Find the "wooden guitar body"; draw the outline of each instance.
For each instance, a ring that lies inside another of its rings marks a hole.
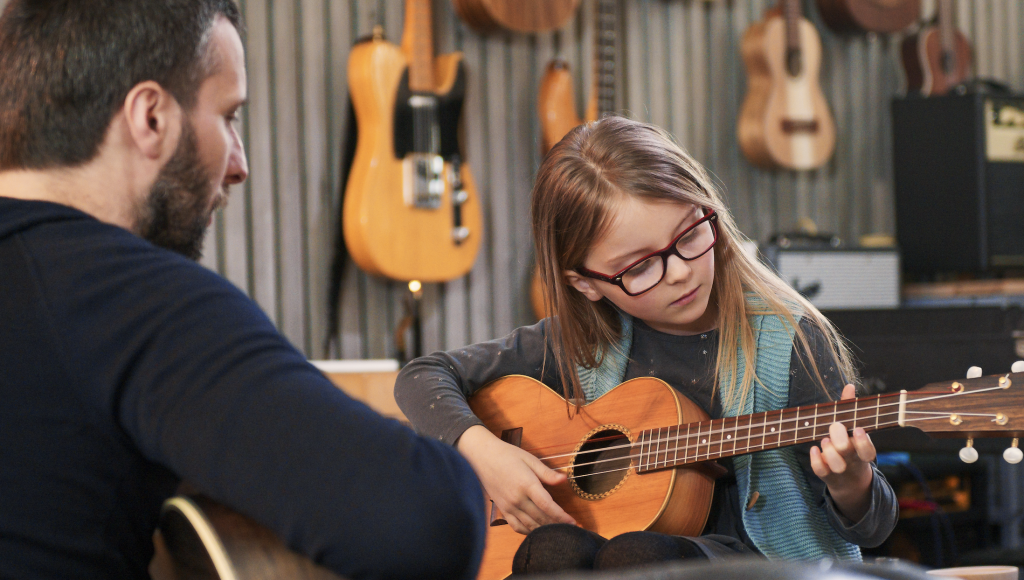
[[[968,79],[972,58],[972,52],[970,44],[960,32],[956,31],[952,34],[953,42],[953,58],[955,62],[948,70],[944,63],[941,32],[937,26],[930,26],[904,39],[900,49],[909,90],[917,91],[926,96],[939,96],[948,93],[950,88]]]
[[[443,159],[444,191],[435,207],[424,207],[413,200],[412,186],[418,170],[409,155],[417,150],[409,135],[417,117],[409,103],[414,96],[408,82],[409,61],[404,51],[378,37],[353,47],[349,61],[348,78],[352,101],[358,123],[358,141],[344,200],[343,215],[344,238],[351,255],[358,266],[369,273],[399,280],[444,281],[462,276],[472,268],[481,240],[482,223],[476,188],[467,163],[453,163],[453,156],[459,155],[458,130],[465,85],[461,53],[438,56],[434,61],[440,132],[440,154]],[[460,204],[452,195],[459,178],[466,196]],[[460,227],[467,227],[468,237],[457,242],[452,233]],[[458,164],[457,176],[452,169]]]
[[[914,23],[921,13],[921,0],[816,0],[822,18],[829,27],[840,32],[865,31],[888,33],[900,31]]]
[[[524,33],[552,31],[565,25],[575,12],[580,0],[453,0],[453,5],[458,15],[475,30],[482,32],[492,32],[501,28]]]
[[[834,151],[836,135],[835,125],[818,79],[822,55],[820,40],[812,24],[802,17],[798,22],[801,63],[799,74],[793,76],[787,69],[785,20],[780,16],[772,16],[751,26],[744,35],[741,48],[748,75],[748,91],[742,107],[738,125],[738,138],[742,151],[753,164],[764,168],[813,169],[826,163]]]
[[[573,85],[574,80],[566,62],[556,59],[549,64],[541,81],[538,97],[538,111],[541,127],[542,153],[545,153],[575,127],[586,122],[595,120],[597,116],[597,109],[596,99],[591,96],[583,120],[577,115]]]
[[[639,474],[629,464],[628,449],[620,471],[594,476],[583,476],[596,455],[586,452],[593,444],[590,440],[611,436],[634,443],[639,431],[707,419],[703,411],[664,382],[653,378],[639,378],[623,383],[581,409],[573,418],[569,419],[564,399],[546,386],[528,377],[512,376],[495,381],[472,396],[470,406],[491,432],[500,437],[507,430],[522,429],[521,447],[540,456],[573,452],[573,457],[564,457],[562,464],[574,463],[567,472],[571,483],[549,489],[554,500],[583,527],[609,538],[628,531],[651,530],[680,535],[699,535],[707,521],[714,484],[710,474],[699,468],[678,468]],[[506,525],[490,526],[479,580],[502,579],[510,574],[512,558],[525,537]]]

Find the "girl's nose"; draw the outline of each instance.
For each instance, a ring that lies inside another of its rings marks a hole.
[[[685,281],[690,277],[692,270],[690,263],[675,255],[668,256],[664,281],[671,284]]]

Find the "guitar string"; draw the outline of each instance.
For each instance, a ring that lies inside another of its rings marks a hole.
[[[630,464],[630,466],[586,474],[572,476],[568,478],[574,480],[604,474],[625,471],[636,467]],[[592,462],[592,464],[605,463],[612,461],[621,461],[627,459],[632,459],[641,457],[641,453],[634,455],[629,455]],[[942,417],[930,417],[913,419],[904,421],[904,423],[914,422],[928,420],[945,419],[948,415],[944,413]],[[697,459],[698,455],[689,463],[694,464],[713,459],[712,456],[716,453],[707,453],[703,459]],[[566,470],[572,467],[577,467],[591,464],[590,462],[585,464],[580,464],[560,466],[554,466],[550,469],[559,470]],[[735,453],[735,448],[733,451],[735,455],[742,455],[760,446],[754,445],[750,445],[742,449],[742,452]],[[885,427],[899,425],[898,421],[884,424]],[[721,458],[725,453],[719,450],[716,454]],[[649,470],[659,469],[657,465]],[[667,462],[665,467],[668,467]]]
[[[779,410],[780,416],[779,420],[768,421],[768,415],[777,412],[773,411],[765,412],[765,421],[761,423],[750,423],[746,425],[741,425],[737,422],[733,427],[710,430],[700,435],[709,436],[715,434],[722,434],[727,432],[734,432],[743,427],[747,427],[749,434],[749,429],[759,427],[765,428],[778,425],[779,427],[785,423],[795,422],[797,418],[783,418],[782,414],[784,410]],[[776,436],[780,437],[785,433],[802,429],[817,429],[816,419],[830,415],[834,417],[841,413],[850,413],[855,410],[848,410],[838,411],[838,405],[847,401],[838,401],[833,403],[826,403],[815,406],[816,410],[831,404],[835,406],[833,412],[817,412],[813,415],[799,418],[805,421],[811,419],[815,420],[815,426],[798,427],[792,430],[780,429],[777,435],[774,431],[770,433],[764,432],[755,435],[749,435],[746,437],[761,437]],[[913,403],[920,403],[940,399],[971,394],[977,394],[993,390],[1003,390],[1005,387],[998,386],[989,388],[937,395],[929,397],[910,400],[909,398],[904,404],[899,402],[891,403],[887,403],[883,405],[875,404],[875,410],[887,407],[898,406],[902,404],[909,405]],[[678,441],[684,437],[679,435],[665,439],[661,439],[659,434],[659,439],[644,441],[648,444],[655,443],[659,444],[664,441]],[[539,458],[542,461],[575,455],[579,452],[574,452],[552,455]],[[907,411],[914,414],[931,413],[940,416],[936,418],[944,418],[952,414],[951,412]],[[602,448],[601,451],[607,451],[632,447],[633,443]],[[975,416],[996,417],[996,414],[964,413],[955,413],[964,416]],[[709,443],[698,443],[694,446],[698,447],[701,445],[725,444],[727,441],[720,441]],[[897,396],[894,394],[890,395],[878,395],[876,398],[876,403],[883,397]],[[895,414],[892,412],[875,414],[880,416]],[[688,442],[684,447],[688,450],[690,446]],[[870,407],[862,410],[868,411]],[[692,436],[686,436],[687,440]],[[865,399],[858,399],[859,402]],[[748,415],[748,417],[753,417],[753,415]],[[846,400],[850,402],[855,400]]]

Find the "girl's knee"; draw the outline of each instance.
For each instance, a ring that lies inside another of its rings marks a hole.
[[[609,540],[599,551],[595,559],[594,569],[612,569],[693,558],[705,559],[706,557],[696,544],[685,537],[668,535],[654,532],[641,531],[626,533]]]
[[[594,559],[600,548],[607,542],[605,538],[577,526],[566,524],[549,524],[538,528],[528,534],[514,556],[512,570],[514,574],[521,574],[567,570],[593,569]]]

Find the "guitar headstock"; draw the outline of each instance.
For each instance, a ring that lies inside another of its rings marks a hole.
[[[980,437],[1013,437],[1013,442],[1003,455],[1009,463],[1018,463],[1024,454],[1018,449],[1018,439],[1024,435],[1024,361],[1019,361],[1013,365],[1010,373],[982,376],[979,368],[973,367],[968,372],[968,378],[934,383],[912,392],[901,392],[901,404],[904,425],[918,428],[936,437],[967,437],[967,445],[960,453],[961,460],[970,463],[977,459],[977,451],[973,449],[973,439]]]

